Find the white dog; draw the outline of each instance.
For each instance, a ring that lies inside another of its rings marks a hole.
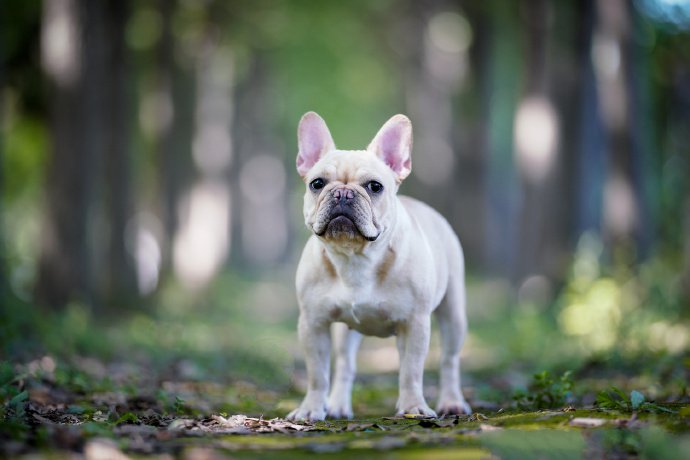
[[[363,334],[384,337],[396,334],[400,360],[398,414],[419,414],[426,415],[471,413],[461,391],[459,354],[467,329],[465,308],[464,263],[460,243],[447,221],[429,206],[411,198],[397,195],[398,186],[411,172],[412,127],[405,115],[395,115],[382,127],[366,150],[347,151],[337,150],[325,122],[313,111],[302,116],[298,130],[297,170],[305,181],[304,214],[307,227],[313,232],[305,247],[297,270],[296,285],[300,311],[298,332],[306,357],[308,389],[302,404],[288,415],[289,419],[322,420],[327,416],[334,418],[352,418],[351,391],[355,375],[356,353]],[[436,313],[441,335],[440,392],[436,412],[428,406],[423,395],[424,360],[429,350],[431,313]],[[329,395],[331,323],[334,327],[335,371]]]

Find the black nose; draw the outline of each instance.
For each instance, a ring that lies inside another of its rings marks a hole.
[[[334,200],[341,204],[346,202],[355,198],[355,194],[353,190],[345,188],[342,188],[334,190],[333,195]]]

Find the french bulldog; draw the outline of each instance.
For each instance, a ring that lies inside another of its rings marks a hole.
[[[467,413],[472,412],[461,391],[459,354],[467,331],[465,306],[464,261],[461,245],[448,222],[432,208],[412,198],[396,195],[400,184],[411,172],[412,129],[410,120],[405,115],[395,115],[382,126],[366,150],[337,150],[325,121],[315,112],[308,112],[299,120],[297,170],[306,184],[303,210],[306,226],[313,233],[306,244],[296,272],[296,288],[299,307],[298,335],[304,351],[308,378],[307,393],[300,406],[286,417],[292,420],[322,420],[326,418],[353,418],[351,395],[356,368],[356,354],[363,335],[383,337],[395,335],[400,358],[398,414],[418,414],[426,416]],[[423,395],[424,363],[429,347],[431,313],[436,315],[441,333],[440,391],[436,412],[428,406]],[[335,354],[335,372],[330,386],[331,337]]]

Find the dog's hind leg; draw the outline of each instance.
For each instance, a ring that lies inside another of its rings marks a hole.
[[[436,410],[439,415],[456,414],[471,414],[471,408],[464,398],[461,388],[460,363],[460,353],[467,331],[467,322],[465,308],[465,301],[464,276],[462,267],[458,270],[451,270],[448,289],[444,300],[435,311],[440,331],[441,340],[440,391]]]
[[[358,332],[350,329],[344,323],[334,323],[331,327],[335,360],[334,373],[331,390],[327,406],[327,413],[328,417],[338,419],[349,419],[353,417],[351,397],[353,384],[356,372],[356,357],[358,349],[362,339],[362,335]]]

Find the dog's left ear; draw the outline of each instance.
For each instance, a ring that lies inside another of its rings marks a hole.
[[[376,135],[368,147],[367,150],[375,154],[387,164],[393,171],[396,174],[398,183],[407,177],[411,171],[412,126],[410,121],[405,115],[399,114],[394,116],[385,123]]]

